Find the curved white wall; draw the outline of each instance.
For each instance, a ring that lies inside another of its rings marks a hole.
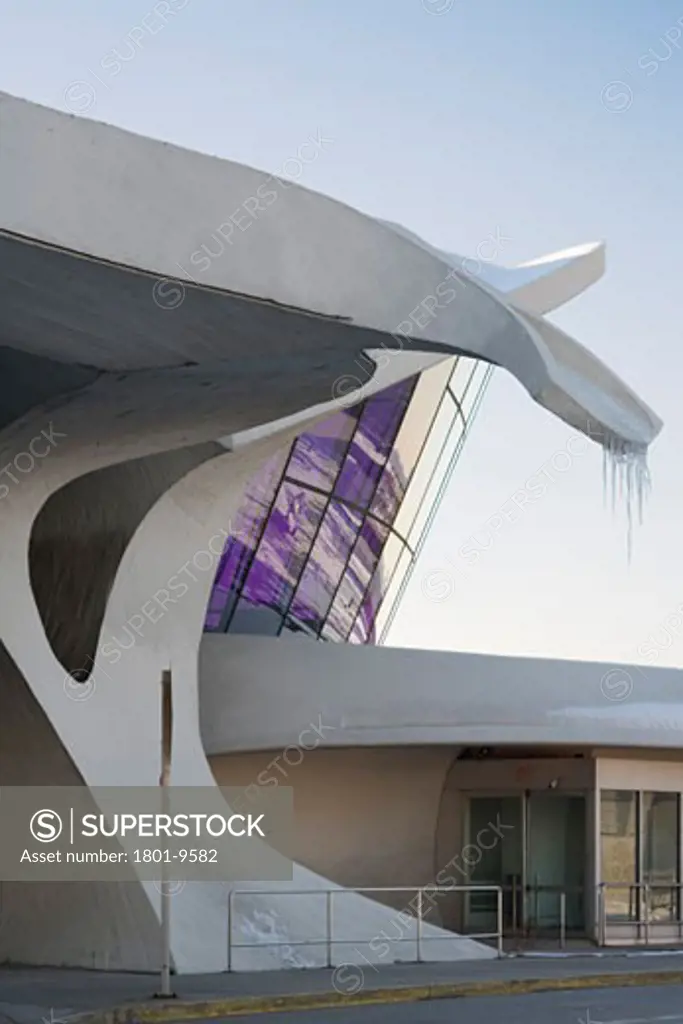
[[[280,785],[293,787],[296,826],[292,838],[294,860],[340,885],[352,887],[425,885],[433,880],[436,872],[435,835],[443,787],[454,756],[452,748],[387,748],[315,749],[314,744],[321,738],[309,729],[303,742],[314,749],[305,749],[299,744],[286,751],[282,748],[260,753],[211,756],[209,760],[215,779],[220,786]],[[407,902],[405,895],[387,893],[377,897],[390,905],[401,907]],[[311,714],[311,725],[316,726],[315,713]],[[302,721],[300,735],[308,726]]]
[[[320,743],[320,747],[363,747],[406,745],[435,745],[568,744],[675,748],[683,746],[683,709],[680,702],[681,670],[625,666],[632,690],[622,702],[608,698],[617,667],[599,663],[317,643],[313,641],[209,634],[203,638],[200,653],[201,724],[205,748],[210,755],[239,751],[274,750],[295,742],[307,712],[313,708],[329,726]]]

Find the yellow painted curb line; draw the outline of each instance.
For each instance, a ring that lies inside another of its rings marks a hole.
[[[538,992],[597,988],[683,984],[683,971],[644,971],[548,978],[496,980],[473,982],[441,983],[419,986],[370,989],[347,995],[331,991],[265,996],[234,997],[205,1001],[188,1001],[176,1000],[160,1003],[133,1004],[108,1010],[82,1014],[71,1020],[76,1024],[149,1024],[240,1016],[254,1014],[368,1005],[391,1004],[492,995],[516,995]]]

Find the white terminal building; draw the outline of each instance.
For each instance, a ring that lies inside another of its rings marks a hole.
[[[159,781],[160,679],[170,669],[173,713],[171,782],[177,786],[293,786],[296,814],[294,880],[274,883],[187,883],[172,899],[171,946],[174,968],[184,973],[413,959],[418,929],[423,960],[495,957],[499,923],[506,941],[567,935],[602,944],[673,943],[681,936],[681,673],[659,668],[629,669],[638,684],[628,700],[609,699],[622,683],[600,664],[397,649],[385,645],[387,630],[495,366],[514,375],[540,409],[573,427],[575,445],[598,444],[636,485],[661,421],[609,368],[546,317],[597,281],[604,271],[604,246],[589,244],[509,269],[439,251],[410,232],[268,174],[0,94],[0,494],[0,786],[155,786]],[[159,965],[160,887],[139,883],[0,883],[0,962],[155,971]],[[429,887],[418,910],[408,887]],[[498,889],[433,892],[458,885]]]

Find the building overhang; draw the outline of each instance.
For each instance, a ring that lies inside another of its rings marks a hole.
[[[206,634],[200,649],[200,704],[204,742],[207,754],[277,749],[295,741],[302,727],[301,708],[314,708],[324,727],[318,745],[324,747],[446,745],[454,747],[520,745],[652,748],[680,748],[683,742],[683,707],[680,702],[681,670],[588,662],[351,645],[321,644],[305,639]]]
[[[373,363],[362,354],[372,349],[394,350],[399,367],[404,350],[447,356],[462,352],[508,369],[539,404],[612,451],[643,452],[661,429],[661,421],[618,377],[574,341],[540,320],[539,314],[566,301],[597,278],[603,263],[602,248],[589,247],[500,273],[499,288],[470,272],[417,237],[266,172],[196,153],[0,94],[1,169],[4,186],[0,198],[1,263],[0,336],[6,346],[48,359],[85,366],[105,374],[151,372],[167,375],[167,415],[172,417],[179,372],[191,364],[217,381],[225,371],[249,379],[242,404],[232,393],[231,415],[215,437],[277,422],[280,418],[338,404],[337,383],[352,376],[360,389],[375,377]],[[285,400],[266,395],[270,380],[290,376],[293,393]],[[264,391],[258,412],[252,402],[253,385]]]

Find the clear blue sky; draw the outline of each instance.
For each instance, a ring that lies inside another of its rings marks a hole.
[[[274,171],[317,129],[334,138],[334,146],[307,168],[300,182],[377,216],[400,222],[436,245],[468,255],[497,228],[509,239],[503,261],[512,264],[577,243],[600,239],[608,242],[608,271],[604,280],[553,318],[608,363],[664,418],[665,428],[651,454],[653,491],[628,565],[625,518],[603,507],[601,454],[597,448],[579,460],[515,524],[508,524],[444,602],[434,604],[421,593],[420,578],[457,560],[459,550],[529,477],[566,445],[570,431],[532,403],[514,380],[498,371],[435,524],[393,632],[393,644],[643,663],[642,647],[656,637],[658,665],[680,665],[683,658],[683,613],[665,625],[683,604],[683,329],[681,325],[683,200],[683,0],[344,0],[168,0],[176,12],[165,24],[153,13],[154,1],[0,0],[0,89],[66,110],[83,94],[93,99],[84,116]],[[115,52],[127,60],[114,75]]]

